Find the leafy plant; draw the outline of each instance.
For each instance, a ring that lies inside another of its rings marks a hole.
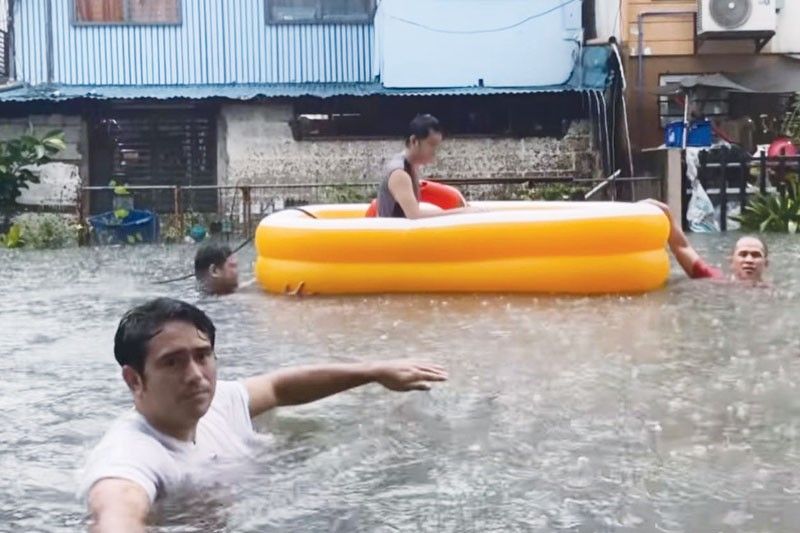
[[[7,248],[18,248],[22,246],[23,242],[21,236],[21,229],[19,225],[15,224],[10,227],[10,229],[6,234],[0,235],[0,245],[1,245]]]
[[[109,187],[113,187],[114,197],[112,201],[113,205],[113,212],[116,219],[121,222],[124,219],[130,214],[130,210],[133,209],[133,199],[130,192],[125,185],[118,184],[114,179],[109,182]]]
[[[747,204],[740,215],[732,218],[741,224],[741,228],[747,231],[797,233],[800,222],[800,187],[797,176],[795,175],[786,179],[784,192],[777,194],[766,194],[758,193]]]
[[[6,222],[18,208],[17,199],[22,193],[23,189],[29,188],[29,183],[39,183],[39,178],[31,168],[51,161],[53,156],[65,148],[63,132],[54,130],[39,138],[32,135],[27,135],[6,141],[0,141],[0,214]]]
[[[800,93],[795,93],[792,98],[784,115],[783,123],[781,129],[783,133],[791,138],[796,145],[800,144]]]
[[[323,203],[339,204],[362,203],[369,203],[373,198],[374,192],[369,187],[342,185],[335,185],[325,190],[323,194]]]
[[[198,225],[209,228],[216,222],[220,222],[219,217],[216,213],[184,212],[180,218],[174,214],[163,215],[161,219],[162,223],[161,237],[164,242],[169,243],[176,243],[183,242],[186,236],[189,235],[192,227]]]
[[[586,187],[577,186],[570,183],[553,183],[527,188],[511,192],[510,197],[511,200],[533,200],[556,201],[572,201],[583,200],[585,195],[588,190]]]
[[[52,213],[25,213],[16,217],[13,224],[6,235],[0,236],[0,241],[6,248],[18,248],[22,247],[38,249],[55,248],[76,245],[79,231],[79,225],[73,223],[64,216]]]

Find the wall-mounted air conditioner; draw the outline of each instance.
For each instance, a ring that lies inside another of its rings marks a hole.
[[[738,34],[753,34],[757,33],[774,34],[776,27],[777,21],[775,0],[698,0],[697,34],[709,36],[716,34],[725,35],[730,38],[734,38]]]

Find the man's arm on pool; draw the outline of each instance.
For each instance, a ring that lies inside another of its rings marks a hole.
[[[443,368],[431,363],[407,361],[385,361],[387,362],[342,364],[312,365],[284,369],[244,380],[244,384],[249,395],[249,409],[251,417],[257,416],[277,406],[305,404],[356,387],[374,382],[395,391],[428,390],[431,382],[438,382],[447,380],[447,375]]]
[[[692,278],[695,266],[701,258],[697,251],[691,245],[682,229],[680,221],[675,219],[672,215],[671,211],[667,205],[661,202],[651,199],[644,201],[660,208],[668,218],[670,223],[670,233],[668,243],[671,251],[674,256],[687,275]]]
[[[135,482],[118,478],[106,478],[97,482],[89,492],[88,503],[92,521],[90,528],[91,533],[123,532],[144,533],[146,519],[150,509],[150,501],[146,491]]]
[[[389,190],[397,203],[399,204],[408,219],[415,219],[435,217],[462,213],[479,212],[482,210],[471,207],[467,207],[437,211],[426,210],[422,209],[414,193],[411,176],[406,172],[402,170],[395,170],[390,176],[388,183]]]

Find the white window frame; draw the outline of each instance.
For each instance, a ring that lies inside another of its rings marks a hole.
[[[282,19],[275,19],[272,15],[271,5],[271,0],[264,0],[266,22],[270,25],[288,25],[321,24],[367,24],[372,22],[377,6],[377,0],[368,0],[368,13],[349,16],[335,16],[323,17],[322,6],[326,0],[312,0],[316,5],[314,18],[300,18],[292,20]]]

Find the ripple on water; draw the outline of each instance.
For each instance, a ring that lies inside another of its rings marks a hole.
[[[800,520],[799,373],[800,335],[796,326],[800,275],[794,267],[800,246],[796,240],[772,240],[773,290],[745,290],[683,280],[678,274],[668,289],[640,297],[566,298],[508,296],[454,296],[282,299],[253,292],[220,299],[197,297],[190,282],[161,286],[149,282],[179,275],[189,268],[194,247],[149,247],[0,253],[0,264],[9,279],[0,302],[4,328],[0,351],[0,524],[15,531],[74,531],[83,525],[84,511],[73,495],[75,469],[115,416],[127,409],[130,401],[111,353],[113,333],[123,310],[152,296],[168,295],[199,303],[217,323],[220,376],[235,378],[296,363],[401,357],[431,358],[448,366],[452,380],[430,392],[400,395],[368,387],[306,407],[282,410],[256,421],[262,435],[257,462],[238,482],[196,501],[174,501],[158,514],[160,531],[456,531],[460,532],[555,531],[795,531]],[[703,251],[720,263],[735,235],[698,240]],[[253,252],[247,248],[241,264],[246,266]]]

